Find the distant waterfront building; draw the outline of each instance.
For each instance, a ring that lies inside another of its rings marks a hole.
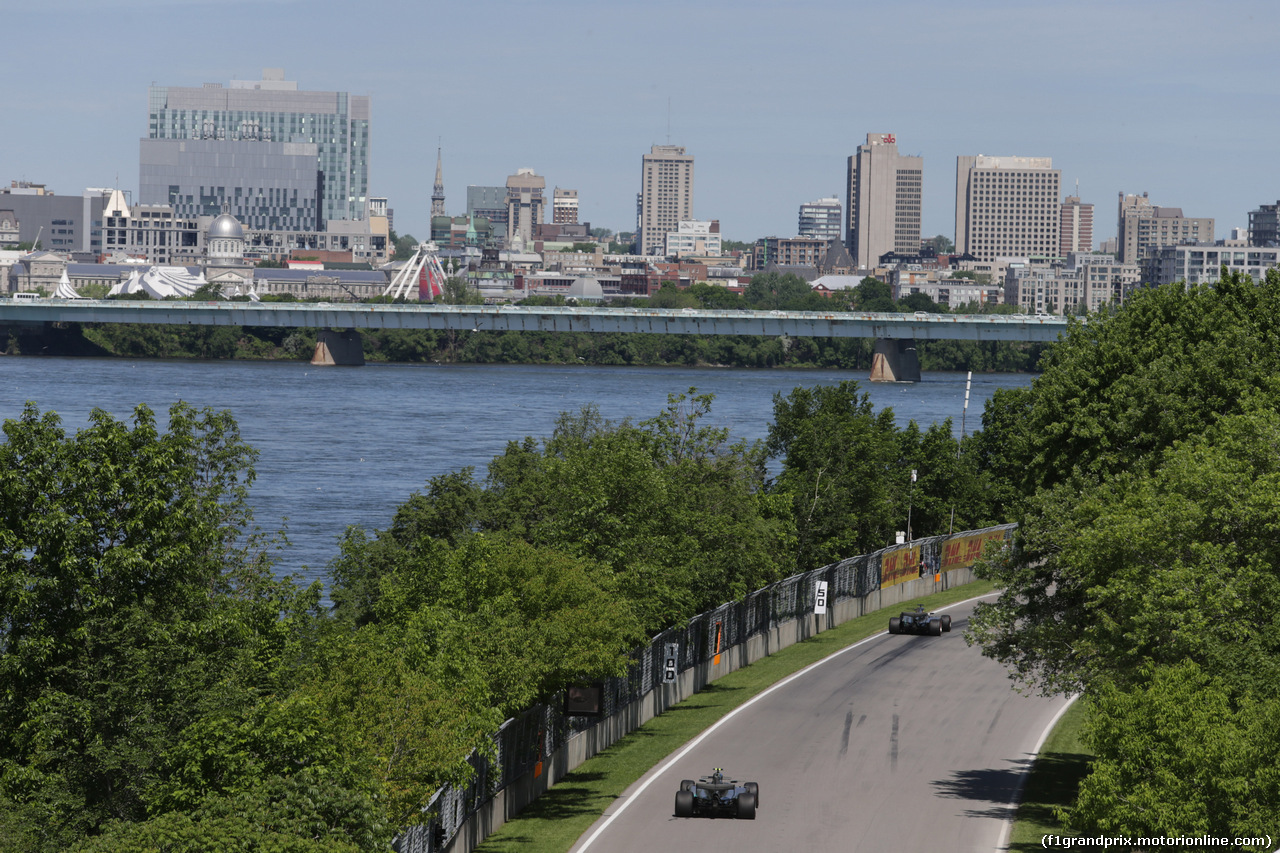
[[[1066,257],[1069,252],[1091,252],[1093,248],[1093,221],[1094,205],[1082,203],[1078,196],[1067,196],[1061,206],[1059,256]]]
[[[1118,217],[1118,239],[1121,260],[1127,263],[1137,263],[1160,247],[1193,244],[1208,244],[1214,242],[1214,220],[1210,218],[1189,218],[1184,216],[1181,208],[1151,205],[1146,192],[1141,195],[1125,195],[1122,190],[1119,194]]]
[[[867,133],[867,140],[848,161],[848,223],[847,246],[856,264],[863,269],[874,266],[881,255],[891,252],[913,254],[918,252],[920,244],[923,166],[921,157],[899,155],[895,135],[887,133]]]
[[[1060,172],[1052,168],[1052,158],[1042,157],[963,155],[957,158],[955,217],[956,225],[955,248],[958,254],[969,254],[980,260],[991,261],[1003,257],[1046,258],[1057,257],[1060,249]]]
[[[1029,313],[1071,314],[1084,310],[1096,311],[1108,304],[1121,304],[1132,290],[1140,285],[1141,273],[1139,265],[1121,263],[1113,255],[1071,252],[1064,259],[1049,263],[1009,263],[1005,279],[1005,300]]]
[[[323,228],[323,174],[317,167],[320,146],[310,143],[257,142],[208,139],[189,140],[167,139],[141,139],[139,203],[170,206],[177,217],[219,216],[225,208],[244,226],[260,229],[309,231]]]
[[[1269,269],[1280,266],[1280,248],[1272,248],[1249,246],[1226,246],[1199,244],[1195,245],[1166,245],[1151,249],[1142,260],[1143,281],[1148,285],[1157,286],[1174,282],[1184,282],[1188,284],[1209,283],[1220,280],[1223,265],[1233,272],[1248,274],[1255,282],[1262,280]]]
[[[721,257],[721,245],[720,224],[718,220],[710,221],[682,221],[678,223],[677,231],[667,234],[665,251],[667,257],[679,258],[688,256],[703,257]]]
[[[48,190],[45,185],[14,180],[10,187],[0,188],[0,208],[12,212],[18,231],[17,242],[33,242],[39,237],[40,247],[49,251],[97,256],[103,252],[101,223],[105,206],[112,190],[108,188],[88,188],[78,195],[60,195]]]
[[[147,140],[229,142],[242,159],[235,168],[241,168],[256,155],[275,158],[305,153],[303,148],[271,148],[266,145],[309,146],[319,173],[319,229],[327,220],[357,220],[364,216],[369,192],[370,144],[370,98],[342,92],[300,91],[296,82],[284,80],[284,70],[268,68],[260,81],[232,80],[228,89],[216,83],[197,87],[149,87],[149,122]],[[237,204],[232,188],[245,185],[229,170],[224,179],[187,190],[164,187],[161,195],[139,193],[142,204],[174,203],[169,196],[182,194],[184,203],[196,204],[198,198],[207,198],[206,204]],[[282,218],[293,205],[291,194],[276,193],[266,194],[262,204],[275,209],[272,214]],[[143,169],[147,169],[147,151],[174,153],[167,145],[144,150]]]
[[[552,224],[575,224],[579,222],[579,208],[578,191],[573,189],[566,189],[555,187],[553,193]]]
[[[756,271],[763,271],[773,267],[801,267],[812,268],[816,277],[819,263],[826,257],[828,246],[828,240],[814,237],[799,237],[789,238],[767,237],[758,239],[754,244],[751,268]]]
[[[637,197],[637,254],[650,256],[660,255],[666,250],[666,234],[677,231],[679,221],[693,221],[694,159],[682,146],[664,145],[653,145],[649,154],[643,155],[641,189]]]
[[[0,248],[11,248],[16,246],[19,242],[20,227],[14,211],[10,210],[0,209]]]
[[[1274,205],[1261,205],[1258,210],[1249,212],[1248,241],[1250,245],[1258,247],[1280,247],[1280,200]]]
[[[842,206],[835,196],[801,204],[799,210],[797,235],[804,237],[814,237],[829,241],[840,236],[843,229]]]
[[[490,222],[495,234],[506,235],[508,222],[507,201],[507,190],[505,186],[486,186],[468,185],[467,190],[467,215],[473,219],[482,218]]]
[[[545,179],[535,174],[532,169],[520,168],[516,174],[509,177],[506,183],[507,239],[509,245],[513,245],[518,238],[522,246],[527,246],[533,241],[535,226],[543,222],[545,199]]]

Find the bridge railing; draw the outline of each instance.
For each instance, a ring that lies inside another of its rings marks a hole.
[[[599,718],[566,715],[562,701],[537,706],[508,721],[493,735],[492,760],[474,752],[468,760],[474,773],[466,786],[447,785],[435,793],[423,809],[428,821],[407,829],[394,843],[401,853],[438,853],[457,836],[470,817],[490,803],[502,791],[531,774],[541,777],[544,764],[575,736],[588,731],[661,686],[667,645],[678,644],[677,672],[681,673],[710,663],[716,655],[813,612],[818,583],[827,582],[828,605],[865,597],[888,586],[929,573],[972,567],[987,541],[1009,541],[1017,525],[1011,524],[922,539],[846,559],[780,581],[691,618],[685,625],[667,629],[652,638],[649,646],[633,651],[627,672],[603,683]],[[886,559],[894,569],[894,576],[883,584]],[[483,838],[470,838],[473,845]]]

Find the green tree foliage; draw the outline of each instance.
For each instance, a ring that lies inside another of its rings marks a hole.
[[[782,460],[782,470],[774,485],[774,493],[788,501],[797,529],[797,568],[804,570],[824,565],[854,554],[866,553],[891,543],[895,530],[905,530],[910,509],[916,536],[945,533],[951,522],[951,507],[958,506],[961,520],[982,513],[962,499],[975,496],[975,479],[951,434],[950,421],[921,433],[914,423],[899,433],[891,408],[875,412],[867,394],[859,395],[857,382],[843,382],[838,385],[795,389],[789,396],[774,395],[774,421],[769,430],[768,452]],[[909,477],[913,467],[924,476],[912,487]],[[920,505],[919,516],[914,510],[917,497]]]
[[[97,409],[88,428],[68,437],[56,416],[28,405],[20,419],[3,424],[7,442],[0,446],[0,680],[0,810],[41,846],[62,846],[113,819],[136,820],[144,815],[150,790],[169,771],[164,761],[188,727],[206,714],[237,709],[280,685],[281,663],[290,656],[305,609],[318,597],[318,588],[303,596],[271,577],[269,567],[235,545],[250,517],[244,494],[253,476],[253,451],[244,444],[230,415],[177,404],[169,412],[168,432],[162,433],[146,407],[135,410],[133,429]]]
[[[1082,782],[1076,805],[1064,811],[1069,826],[1078,833],[1138,836],[1184,836],[1254,837],[1268,833],[1280,811],[1280,741],[1275,734],[1280,725],[1280,702],[1270,695],[1233,702],[1231,688],[1192,661],[1151,669],[1134,689],[1123,690],[1109,684],[1099,685],[1090,696],[1090,718],[1085,734],[1096,754],[1091,774]]]
[[[346,619],[373,622],[392,578],[415,541],[425,548],[464,547],[476,533],[517,539],[606,570],[608,582],[600,587],[628,604],[636,624],[651,632],[790,573],[790,523],[777,501],[764,492],[764,451],[759,445],[729,444],[727,431],[705,426],[712,398],[691,393],[673,396],[666,411],[639,426],[606,423],[592,406],[575,415],[562,415],[552,436],[541,444],[530,438],[509,444],[506,452],[492,461],[484,484],[474,484],[470,472],[431,481],[427,494],[417,495],[398,511],[391,528],[374,536],[354,529],[343,543],[343,556],[334,564],[334,599]],[[623,634],[633,636],[633,628],[621,616],[613,620]]]
[[[968,446],[993,482],[1008,482],[1001,496],[1023,521],[1018,550],[983,569],[1004,591],[995,605],[980,605],[971,623],[970,638],[1010,667],[1015,679],[1049,692],[1084,690],[1093,716],[1087,736],[1099,757],[1069,818],[1080,829],[1146,834],[1256,834],[1280,812],[1276,758],[1274,685],[1280,675],[1280,643],[1275,639],[1280,587],[1275,519],[1280,516],[1280,403],[1276,340],[1280,309],[1280,275],[1272,270],[1260,284],[1228,271],[1214,288],[1171,286],[1142,293],[1121,309],[1072,323],[1066,339],[1044,358],[1045,371],[1029,390],[996,394],[984,416],[984,433]]]

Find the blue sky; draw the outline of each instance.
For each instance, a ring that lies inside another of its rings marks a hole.
[[[845,201],[846,161],[869,132],[894,132],[902,152],[924,156],[923,233],[954,235],[955,157],[964,154],[1048,156],[1062,173],[1063,187],[1095,205],[1095,239],[1114,236],[1116,194],[1148,192],[1153,204],[1182,207],[1187,216],[1214,216],[1218,238],[1247,223],[1247,211],[1280,199],[1280,113],[1274,72],[1280,32],[1280,5],[1271,0],[1081,2],[901,0],[895,3],[828,0],[657,0],[592,3],[575,0],[463,0],[415,3],[243,0],[4,0],[5,66],[11,74],[0,137],[0,181],[38,181],[65,195],[114,184],[137,193],[139,139],[146,134],[147,88],[260,79],[262,68],[279,67],[303,89],[348,91],[373,97],[372,193],[389,197],[398,231],[426,237],[437,144],[442,146],[448,212],[464,213],[467,185],[502,185],[518,168],[531,167],[552,186],[578,189],[582,216],[594,226],[633,230],[642,156],[652,144],[682,144],[696,157],[694,216],[719,219],[729,240],[793,235],[800,203],[833,194]]]

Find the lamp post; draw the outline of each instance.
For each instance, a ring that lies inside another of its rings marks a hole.
[[[912,515],[913,491],[914,484],[917,479],[917,470],[912,468],[911,472],[909,488],[909,507],[907,531],[907,541],[912,542],[912,525],[911,521]]]

